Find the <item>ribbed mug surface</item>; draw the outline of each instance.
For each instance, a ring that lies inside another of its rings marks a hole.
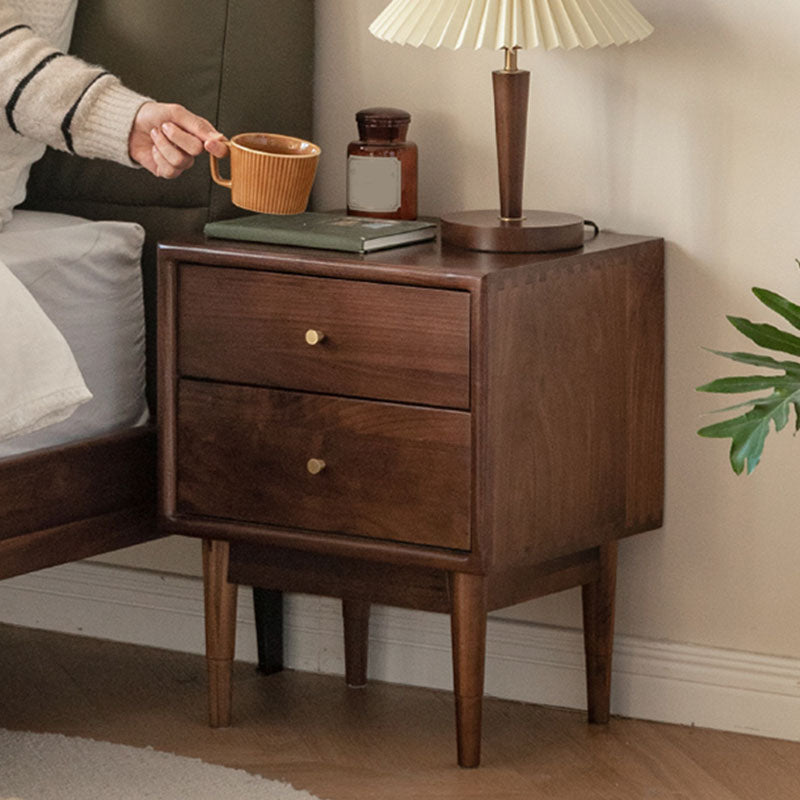
[[[304,140],[275,134],[257,133],[247,133],[234,136],[229,142],[231,179],[226,181],[219,177],[216,161],[212,155],[212,176],[216,182],[231,189],[231,199],[236,206],[259,213],[280,214],[295,214],[305,212],[321,152],[318,146]]]

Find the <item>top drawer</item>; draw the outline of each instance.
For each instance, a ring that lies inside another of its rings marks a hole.
[[[184,376],[464,409],[469,409],[469,296],[467,292],[184,264],[180,267],[178,294],[178,371]]]

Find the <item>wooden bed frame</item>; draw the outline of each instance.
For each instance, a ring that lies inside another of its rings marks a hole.
[[[0,579],[87,557],[154,538],[158,535],[155,524],[155,433],[152,425],[64,446],[51,448],[0,460]]]
[[[205,0],[201,12],[187,0],[79,0],[71,51],[120,75],[128,86],[160,100],[180,103],[211,120],[226,135],[255,129],[311,137],[311,98],[313,67],[313,0]],[[160,536],[156,523],[156,428],[151,425],[0,460],[0,579],[110,551]],[[198,231],[206,221],[240,213],[229,204],[228,193],[212,184],[207,164],[201,162],[176,181],[161,181],[144,172],[100,161],[89,161],[50,151],[32,170],[25,207],[99,219],[127,220],[142,223],[147,233],[143,263],[148,359],[148,397],[151,409],[155,409],[155,244],[160,239]],[[136,24],[119,24],[129,18]]]

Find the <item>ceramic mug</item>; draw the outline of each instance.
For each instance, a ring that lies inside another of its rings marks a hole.
[[[216,183],[230,189],[233,204],[244,209],[266,214],[296,214],[305,211],[314,179],[321,151],[317,145],[299,138],[269,133],[241,133],[224,142],[229,147],[230,163],[230,179],[221,178],[217,157],[210,155],[211,175]]]

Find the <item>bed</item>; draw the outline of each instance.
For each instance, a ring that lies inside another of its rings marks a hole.
[[[158,240],[199,231],[206,221],[240,213],[231,206],[226,192],[212,184],[207,164],[202,161],[176,181],[160,181],[142,170],[131,170],[107,162],[83,160],[50,151],[32,167],[25,205],[5,230],[18,238],[0,252],[21,282],[37,292],[49,318],[65,319],[57,300],[70,294],[62,283],[43,288],[35,251],[49,249],[46,258],[58,258],[59,241],[64,247],[81,230],[85,239],[72,250],[73,255],[93,237],[125,239],[126,263],[141,236],[140,273],[117,266],[104,271],[124,284],[113,312],[105,305],[105,323],[82,309],[66,338],[74,350],[88,349],[99,336],[116,338],[107,318],[130,314],[138,290],[143,314],[140,350],[123,347],[101,371],[115,378],[69,419],[0,445],[0,579],[114,550],[160,536],[155,522],[156,478],[155,423],[148,409],[155,409],[155,246]],[[179,102],[211,120],[226,135],[249,130],[268,130],[312,138],[311,96],[313,69],[313,0],[205,0],[201,14],[191,0],[79,0],[70,51],[117,74],[132,88],[157,99]],[[93,262],[72,258],[71,280],[80,282]],[[94,250],[95,267],[102,272],[102,254]],[[102,294],[95,293],[95,305],[103,310]]]

